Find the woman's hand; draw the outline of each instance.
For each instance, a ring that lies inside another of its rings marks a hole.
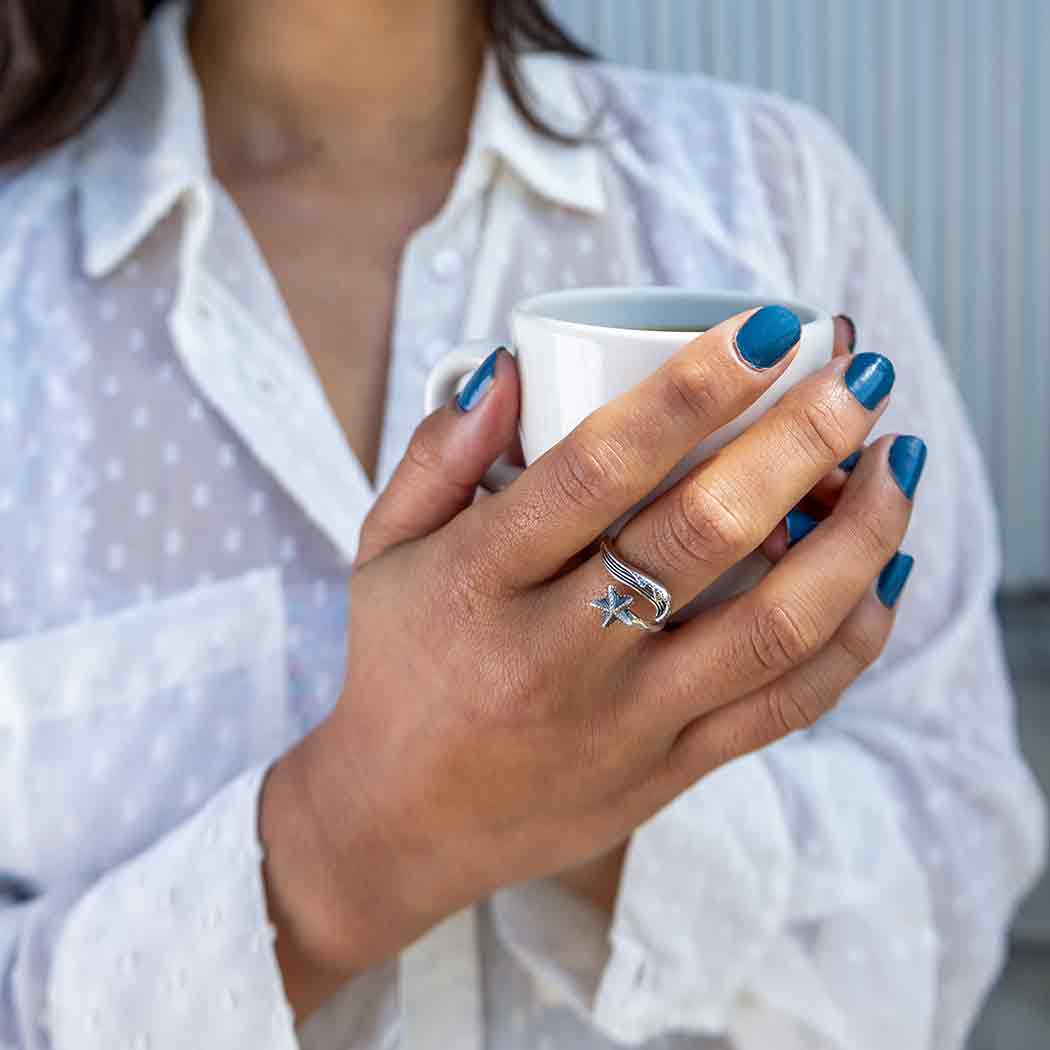
[[[329,719],[275,766],[264,790],[261,819],[270,907],[289,996],[307,1010],[344,976],[388,958],[449,913],[509,883],[565,870],[609,851],[665,804],[718,765],[812,723],[879,653],[890,630],[893,612],[876,597],[873,582],[894,554],[908,522],[911,504],[887,466],[889,439],[880,440],[863,456],[831,515],[749,592],[706,611],[674,631],[652,636],[616,623],[606,632],[590,602],[612,582],[595,556],[580,556],[607,527],[649,492],[687,451],[754,401],[788,365],[793,349],[765,371],[749,366],[736,348],[745,314],[701,335],[634,390],[600,409],[500,494],[472,503],[474,485],[513,434],[517,390],[512,359],[499,354],[490,390],[467,414],[450,405],[423,422],[402,465],[365,524],[354,577],[346,692]],[[680,607],[767,538],[796,503],[866,439],[892,386],[892,367],[884,358],[864,355],[835,361],[791,391],[752,427],[634,518],[616,540],[620,555],[664,581]]]
[[[629,840],[625,840],[609,851],[558,874],[561,883],[611,916],[614,911]],[[793,514],[792,521],[807,526],[809,520],[815,520],[806,510],[822,518],[833,508],[860,455],[859,451],[826,475],[805,498]],[[851,317],[841,314],[834,318],[833,357],[843,357],[853,353],[856,343],[856,329]],[[786,520],[763,542],[761,550],[774,565],[788,550],[790,540]],[[831,707],[838,696],[828,697],[823,707]],[[800,510],[805,517],[796,517]]]

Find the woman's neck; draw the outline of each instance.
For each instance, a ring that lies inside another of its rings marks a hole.
[[[423,163],[463,153],[484,53],[484,25],[478,0],[199,0],[190,23],[190,47],[205,98],[211,146],[223,167],[262,175],[316,164],[353,164],[355,157],[397,156],[401,163]]]

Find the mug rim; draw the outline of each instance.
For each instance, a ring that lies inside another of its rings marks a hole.
[[[720,289],[701,291],[674,285],[645,285],[641,286],[594,286],[555,290],[536,294],[516,304],[511,311],[511,325],[519,318],[534,320],[567,332],[614,333],[621,338],[643,339],[647,341],[681,341],[682,336],[699,336],[700,329],[660,330],[620,327],[589,322],[573,321],[549,315],[550,305],[582,298],[631,299],[690,299],[705,305],[733,300],[750,300],[753,306],[781,305],[796,312],[803,326],[832,318],[830,313],[812,305],[788,298],[754,295],[740,290]]]

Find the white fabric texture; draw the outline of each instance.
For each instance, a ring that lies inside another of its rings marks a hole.
[[[397,960],[357,978],[297,1032],[282,989],[259,870],[256,798],[267,764],[325,716],[344,682],[348,573],[360,524],[376,494],[347,444],[262,258],[234,204],[210,173],[197,85],[184,46],[184,8],[176,3],[155,16],[131,79],[88,131],[25,170],[0,175],[0,866],[0,1046],[22,1050],[293,1050],[374,1050],[399,1044],[402,1026]],[[817,727],[710,775],[634,834],[612,923],[551,880],[508,888],[476,906],[477,953],[482,1030],[441,1039],[496,1050],[608,1049],[615,1040],[661,1050],[708,1047],[951,1050],[958,1047],[1002,959],[1007,921],[1044,859],[1043,802],[1019,756],[992,599],[998,571],[993,510],[975,447],[912,278],[862,171],[823,119],[797,104],[706,79],[653,74],[536,55],[524,67],[537,96],[568,129],[599,113],[598,133],[577,147],[545,140],[518,118],[488,63],[466,158],[441,213],[413,235],[402,260],[377,487],[386,484],[419,419],[424,377],[435,359],[460,340],[505,337],[507,309],[525,294],[562,286],[657,283],[790,296],[854,316],[862,348],[891,355],[900,377],[880,429],[922,434],[931,450],[906,547],[918,559],[888,651]],[[413,1031],[426,1033],[426,1001],[411,997]],[[441,1009],[455,1013],[455,987],[444,987]]]

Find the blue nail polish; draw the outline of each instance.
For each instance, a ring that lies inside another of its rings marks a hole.
[[[908,554],[898,551],[884,568],[878,578],[876,592],[879,599],[887,608],[893,608],[897,601],[908,579],[914,564],[914,558]]]
[[[472,375],[467,383],[457,397],[457,405],[460,411],[469,412],[483,399],[494,381],[495,363],[500,347],[490,353]]]
[[[782,359],[799,340],[801,335],[801,325],[797,316],[787,308],[778,305],[764,306],[751,316],[736,334],[735,343],[738,353],[752,368],[767,369]]]
[[[899,436],[894,440],[889,452],[889,466],[895,480],[907,498],[912,499],[922,474],[927,456],[927,447],[920,438],[913,436]]]
[[[895,381],[895,373],[892,361],[881,355],[867,352],[856,355],[851,362],[845,374],[845,382],[847,387],[860,404],[869,410],[874,410],[890,391]]]
[[[857,451],[852,454],[842,461],[839,465],[841,469],[848,473],[852,472],[859,461],[861,457],[861,451]]]
[[[804,538],[819,524],[817,520],[796,508],[789,511],[785,519],[789,548]]]

